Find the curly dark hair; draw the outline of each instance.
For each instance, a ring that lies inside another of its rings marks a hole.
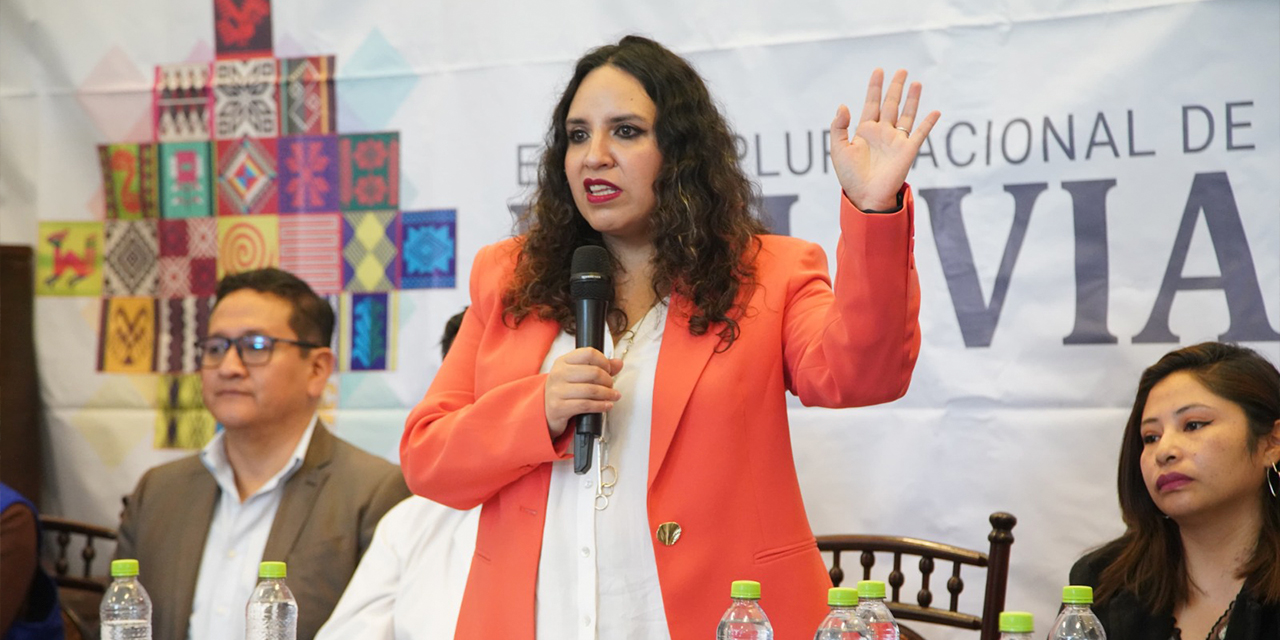
[[[1244,347],[1216,342],[1208,342],[1173,350],[1143,372],[1123,437],[1118,476],[1120,504],[1127,532],[1107,545],[1105,555],[1116,558],[1099,574],[1098,602],[1106,602],[1124,589],[1133,593],[1154,612],[1172,611],[1177,605],[1188,601],[1191,589],[1177,523],[1161,514],[1144,482],[1140,465],[1143,448],[1141,422],[1149,394],[1158,383],[1177,372],[1187,372],[1210,392],[1239,406],[1245,414],[1248,427],[1247,448],[1252,454],[1280,418],[1280,371],[1257,352]],[[1240,576],[1246,578],[1246,587],[1264,604],[1280,603],[1280,507],[1264,482],[1258,486],[1259,508],[1262,514],[1262,526],[1252,557],[1242,566]]]
[[[593,229],[576,208],[564,166],[568,143],[566,121],[569,107],[582,81],[592,71],[607,64],[636,77],[656,106],[655,137],[664,162],[653,186],[657,203],[651,215],[655,256],[651,283],[658,300],[675,293],[692,301],[697,310],[689,320],[690,333],[700,336],[718,324],[722,350],[728,348],[739,334],[738,320],[755,281],[754,259],[760,245],[757,235],[768,232],[756,209],[753,185],[739,167],[733,135],[699,75],[688,62],[652,40],[634,35],[588,52],[577,63],[575,71],[552,114],[539,169],[537,190],[518,226],[526,229],[512,284],[503,297],[506,316],[516,325],[529,315],[555,320],[569,333],[575,332],[569,285],[571,255],[577,247],[590,244],[603,245],[601,234]],[[609,323],[616,332],[629,324],[621,309],[611,310]]]

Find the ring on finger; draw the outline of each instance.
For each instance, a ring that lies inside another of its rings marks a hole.
[[[906,128],[901,126],[895,126],[895,130],[896,129],[905,133],[910,134],[910,130]]]

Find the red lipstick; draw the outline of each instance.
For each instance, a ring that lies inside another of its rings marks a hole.
[[[607,180],[591,178],[587,178],[583,180],[587,201],[592,204],[601,204],[612,200],[618,197],[622,194],[622,189]]]

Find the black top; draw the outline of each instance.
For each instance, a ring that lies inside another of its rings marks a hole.
[[[1171,611],[1150,612],[1133,592],[1125,590],[1118,593],[1105,603],[1095,604],[1092,608],[1101,621],[1106,631],[1108,640],[1168,640],[1172,639],[1175,621]],[[1263,604],[1245,589],[1238,594],[1230,615],[1225,640],[1280,640],[1280,606]],[[1118,556],[1118,549],[1112,544],[1086,555],[1076,562],[1070,573],[1070,584],[1085,585],[1097,588],[1100,573]],[[1200,640],[1185,637],[1183,640]]]

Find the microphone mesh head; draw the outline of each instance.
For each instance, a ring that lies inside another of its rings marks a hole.
[[[577,248],[572,256],[570,285],[571,295],[574,299],[594,299],[613,300],[613,287],[611,281],[612,264],[607,250],[602,247],[593,245],[586,245]]]

